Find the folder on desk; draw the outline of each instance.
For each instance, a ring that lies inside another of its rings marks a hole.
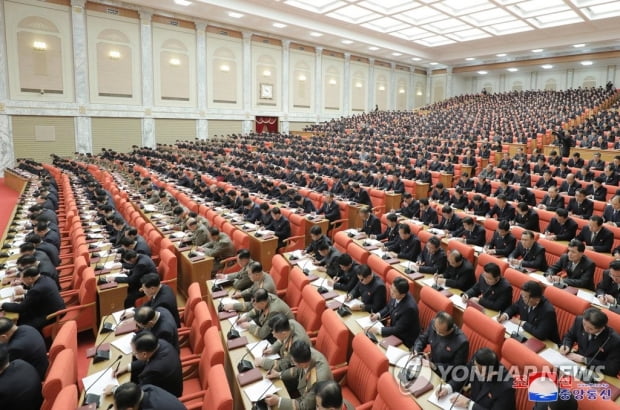
[[[238,313],[234,311],[229,312],[227,311],[221,311],[223,312],[218,312],[218,319],[221,320],[227,319],[238,315]]]
[[[468,300],[466,304],[467,307],[472,307],[480,311],[480,312],[484,312],[484,307],[478,303],[470,300]]]
[[[412,280],[418,280],[424,278],[424,274],[423,274],[419,272],[413,272],[415,273],[410,273],[406,275]]]
[[[342,303],[334,299],[333,299],[326,302],[326,306],[327,308],[332,310],[336,310],[342,306]]]
[[[528,347],[528,348],[536,353],[538,353],[543,350],[546,346],[543,342],[533,337],[530,337],[524,344],[524,346]]]
[[[117,282],[110,282],[108,283],[104,283],[106,284],[99,285],[99,290],[104,290],[108,289],[115,288],[119,285],[118,284]]]
[[[332,290],[326,293],[321,294],[321,295],[325,300],[329,300],[335,298],[339,296],[339,293]]]
[[[416,398],[433,389],[433,385],[425,377],[419,376],[411,385],[407,386],[407,390]]]
[[[225,290],[221,290],[219,291],[213,292],[211,296],[212,296],[213,299],[223,298],[222,297],[228,296],[228,292]]]
[[[245,336],[237,338],[228,340],[227,341],[227,346],[229,350],[231,350],[242,347],[248,344],[248,340]]]
[[[117,326],[115,330],[115,334],[116,336],[134,332],[137,330],[137,326],[135,320],[131,319],[130,319],[123,322]]]
[[[109,353],[110,347],[110,343],[104,343],[104,344],[87,349],[86,354],[86,358],[91,358],[95,355],[97,351],[104,351],[102,352],[108,351]]]
[[[191,257],[190,260],[191,262],[195,262],[200,261],[205,259],[205,256],[203,255],[196,255],[198,256]]]
[[[387,349],[388,346],[392,346],[394,347],[398,346],[402,344],[402,340],[399,338],[393,335],[392,335],[382,339],[379,344],[383,347]]]
[[[254,368],[250,370],[243,373],[239,373],[237,377],[239,382],[240,386],[244,386],[262,379],[263,377],[261,372],[258,368]]]

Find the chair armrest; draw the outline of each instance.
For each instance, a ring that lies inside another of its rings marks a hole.
[[[194,392],[186,395],[184,395],[178,398],[182,403],[184,403],[191,400],[194,400],[203,396],[204,396],[205,392],[205,390],[201,390],[201,391]]]
[[[46,318],[48,320],[56,318],[58,320],[59,316],[63,315],[72,311],[76,311],[83,310],[85,309],[96,305],[96,301],[88,304],[84,305],[73,306],[65,309],[63,309],[48,315]]]
[[[339,224],[344,224],[345,222],[348,226],[348,218],[345,218],[341,219],[335,220],[329,223],[329,225],[333,227]]]

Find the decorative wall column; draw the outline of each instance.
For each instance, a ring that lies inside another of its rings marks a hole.
[[[344,64],[343,89],[343,115],[351,115],[351,87],[352,83],[351,74],[351,65],[350,61],[351,55],[350,53],[344,53]]]
[[[415,89],[415,67],[410,67],[409,80],[409,84],[407,98],[407,108],[410,110],[414,108],[415,102],[415,95],[417,91]]]
[[[432,75],[432,69],[428,67],[426,74],[426,85],[425,100],[425,104],[428,105],[431,103],[431,99]]]
[[[446,91],[445,98],[450,98],[454,96],[453,86],[453,82],[454,76],[453,77],[452,67],[447,67],[446,72]]]
[[[613,83],[615,78],[616,72],[616,65],[608,65],[607,67],[607,71],[606,82],[610,81]]]
[[[207,105],[207,74],[206,51],[206,32],[207,22],[197,21],[199,22],[195,22],[196,32],[196,46],[197,82],[197,96],[199,117],[196,121],[196,135],[199,140],[204,140],[208,138],[208,126],[206,118],[205,120]]]
[[[317,115],[317,122],[319,122],[323,112],[324,101],[323,100],[323,78],[322,61],[322,57],[323,47],[316,47],[315,50],[315,112]]]
[[[252,32],[243,32],[243,46],[242,50],[243,60],[243,110],[246,118],[242,122],[242,133],[247,134],[253,131],[253,120],[251,117],[252,95],[253,78],[252,73],[251,50],[251,44]]]
[[[151,27],[152,12],[148,11],[140,10],[141,55],[142,61],[141,67],[142,71],[142,95],[144,111],[144,117],[142,120],[142,146],[156,148],[155,127],[155,122],[152,116],[154,79],[153,68],[152,25]]]
[[[369,106],[367,111],[369,112],[374,111],[375,105],[376,105],[375,100],[375,90],[376,86],[375,77],[375,69],[374,65],[375,59],[373,58],[369,58],[368,93],[368,104]]]
[[[282,93],[281,101],[282,107],[282,112],[283,116],[279,120],[279,131],[283,133],[289,133],[289,121],[288,116],[289,112],[290,90],[290,40],[282,40],[282,77],[281,75],[282,83],[281,87]]]
[[[392,110],[396,110],[396,101],[398,93],[396,81],[396,63],[392,62],[391,64],[390,74],[389,91],[390,91],[388,103],[388,109]]]
[[[8,76],[8,64],[7,59],[6,46],[4,2],[0,2],[0,93],[0,177],[4,175],[5,168],[14,166],[15,161],[14,154],[13,137],[11,127],[11,117],[6,114],[6,105],[9,99]]]
[[[506,90],[506,75],[503,73],[502,72],[499,76],[499,90],[498,88],[497,92],[505,92]]]
[[[74,68],[75,88],[76,101],[79,107],[79,114],[75,118],[75,143],[76,151],[82,153],[92,153],[92,136],[91,119],[87,114],[86,106],[89,102],[89,90],[88,71],[89,69],[87,51],[87,35],[86,31],[85,0],[71,0],[72,35]]]
[[[574,83],[573,85],[574,79],[574,69],[567,69],[566,72],[566,80],[565,89],[574,88]]]
[[[538,89],[537,85],[538,77],[538,73],[534,71],[535,72],[531,72],[530,77],[530,85],[529,89],[531,90],[535,90]]]

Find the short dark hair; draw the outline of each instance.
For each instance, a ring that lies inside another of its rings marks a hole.
[[[598,227],[599,226],[603,226],[602,225],[604,221],[602,217],[598,215],[594,215],[592,216],[591,216],[590,220],[596,223]]]
[[[529,293],[530,297],[537,298],[538,298],[542,297],[543,293],[543,289],[539,282],[530,280],[530,281],[525,282],[523,285],[522,290],[528,293]]]
[[[314,389],[316,397],[320,397],[322,406],[326,408],[341,408],[343,404],[343,400],[341,388],[339,383],[333,380],[324,380],[326,381],[321,381],[315,384]]]
[[[572,239],[568,244],[567,246],[570,247],[576,247],[579,252],[584,252],[585,250],[585,244],[581,241],[577,239]]]
[[[472,225],[475,223],[472,217],[466,216],[468,217],[463,218],[462,221],[463,224]]]
[[[252,298],[254,302],[261,302],[266,301],[269,299],[269,295],[268,291],[263,288],[258,288],[254,293]]]
[[[492,262],[490,262],[484,265],[484,271],[490,274],[495,278],[500,277],[501,275],[501,271],[499,267],[496,263]]]
[[[509,231],[510,229],[510,225],[509,221],[505,220],[501,220],[498,224],[498,229],[500,229],[504,231]]]
[[[268,320],[268,325],[272,330],[276,332],[289,331],[291,328],[289,320],[283,313],[278,313]]]
[[[19,248],[20,249],[20,253],[33,251],[35,250],[35,246],[33,243],[29,242],[24,242],[26,243],[22,243]]]
[[[604,312],[597,308],[591,307],[584,311],[583,315],[583,319],[591,323],[594,327],[598,329],[602,328],[606,326],[608,322],[608,316]]]
[[[438,248],[439,247],[441,243],[440,239],[436,236],[433,236],[428,239],[427,244],[429,243]]]
[[[363,278],[367,278],[367,277],[372,275],[372,272],[369,266],[365,265],[360,265],[359,269],[357,270],[356,275],[361,277]]]
[[[444,311],[441,311],[436,314],[435,319],[435,320],[446,324],[448,328],[453,328],[454,326],[454,318],[448,313]]]
[[[12,329],[15,324],[13,320],[6,317],[0,317],[0,335],[2,335],[6,333],[10,330]]]
[[[409,225],[405,223],[402,223],[398,225],[398,229],[399,231],[402,230],[405,234],[409,234],[411,233],[411,229]]]
[[[310,345],[307,341],[303,340],[296,340],[292,345],[290,351],[291,356],[295,362],[300,363],[308,363],[311,359],[311,349]]]
[[[321,227],[317,225],[313,225],[310,230],[310,234],[318,235],[322,235],[323,232],[322,231]]]
[[[141,306],[135,310],[134,319],[137,323],[144,325],[155,318],[155,315],[156,311],[152,308],[149,306]]]
[[[40,274],[39,269],[38,267],[34,266],[27,268],[22,271],[21,272],[21,276],[24,277],[34,277]]]
[[[346,254],[341,254],[338,258],[338,264],[344,266],[348,266],[352,264],[353,263],[352,258],[351,256],[345,253]]]
[[[129,408],[136,408],[138,405],[142,396],[142,391],[139,385],[130,381],[119,386],[115,389],[113,394],[115,407],[119,410],[125,410]]]
[[[561,217],[564,218],[568,217],[569,213],[568,210],[567,210],[563,208],[557,208],[556,210],[556,214]]]
[[[151,352],[155,351],[158,346],[158,339],[152,332],[148,331],[143,331],[136,334],[132,339],[132,344],[134,345],[137,352]]]
[[[140,279],[141,284],[147,288],[159,286],[161,283],[160,277],[158,273],[148,273],[143,276]]]
[[[388,221],[395,222],[398,220],[398,216],[395,213],[391,213],[387,215],[386,218]]]
[[[249,249],[245,249],[245,248],[243,249],[239,249],[237,252],[237,254],[238,258],[243,259],[249,259],[251,258],[251,254]],[[262,265],[261,268],[262,270]]]
[[[484,347],[475,352],[473,359],[478,365],[496,367],[500,364],[499,363],[497,356],[495,352],[489,348]]]
[[[393,284],[395,288],[398,292],[400,294],[406,294],[409,290],[409,284],[407,280],[403,277],[398,277],[394,279]]]

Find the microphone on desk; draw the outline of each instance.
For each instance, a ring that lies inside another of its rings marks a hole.
[[[112,403],[105,409],[107,410],[111,410],[114,406],[114,404]]]
[[[370,331],[376,324],[381,322],[381,320],[377,320],[376,322],[372,324],[369,328],[365,330],[365,335],[375,344],[379,343],[378,342],[378,340],[376,336]]]
[[[100,334],[103,334],[108,333],[113,331],[115,327],[114,324],[105,321],[112,315],[106,315],[103,320],[102,328],[100,332]]]
[[[96,403],[98,405],[100,399],[100,395],[89,393],[88,392],[111,368],[123,358],[123,356],[121,353],[114,361],[107,366],[90,386],[84,390],[85,396],[84,400],[83,405],[87,405],[92,403]]]
[[[520,319],[517,330],[511,333],[510,337],[513,339],[517,340],[519,343],[523,343],[527,341],[528,340],[527,337],[526,337],[520,333],[521,325],[522,321]]]
[[[231,340],[236,339],[240,337],[240,333],[233,327],[231,327],[226,336],[227,336],[227,340]]]
[[[444,288],[438,284],[436,277],[434,283],[431,287],[436,290],[438,291],[442,291]]]
[[[580,378],[583,383],[589,384],[599,382],[601,378],[601,375],[596,373],[590,367],[586,365],[586,368]],[[590,361],[591,365],[594,361],[603,350],[605,346],[612,337],[612,333],[611,331],[607,338],[603,343],[597,350],[597,351]]]
[[[245,360],[245,357],[252,351],[248,349],[248,351],[244,354],[240,360],[237,365],[237,369],[239,373],[243,373],[253,369],[254,367],[251,361],[247,360]]]
[[[103,263],[97,263],[95,267],[95,271],[101,271],[105,269],[105,265],[109,260],[111,256],[115,256],[117,254],[110,252],[105,258]]]
[[[195,251],[197,247],[196,245],[192,245],[192,246],[188,255],[191,259],[192,258],[197,256],[197,253]]]
[[[402,383],[406,385],[412,382],[417,379],[422,369],[422,356],[416,353],[412,353],[403,367],[398,374],[398,378]]]
[[[325,276],[322,280],[321,285],[317,288],[317,292],[320,294],[324,294],[329,292],[329,290],[325,287],[324,287],[326,279]]]
[[[405,273],[409,274],[414,272],[413,271],[411,268],[411,261],[409,260],[407,264],[407,266],[405,270]]]
[[[308,276],[310,272],[309,269],[306,268],[306,265],[312,260],[308,259],[303,263],[303,264],[301,268],[302,272],[304,273],[304,275]]]

